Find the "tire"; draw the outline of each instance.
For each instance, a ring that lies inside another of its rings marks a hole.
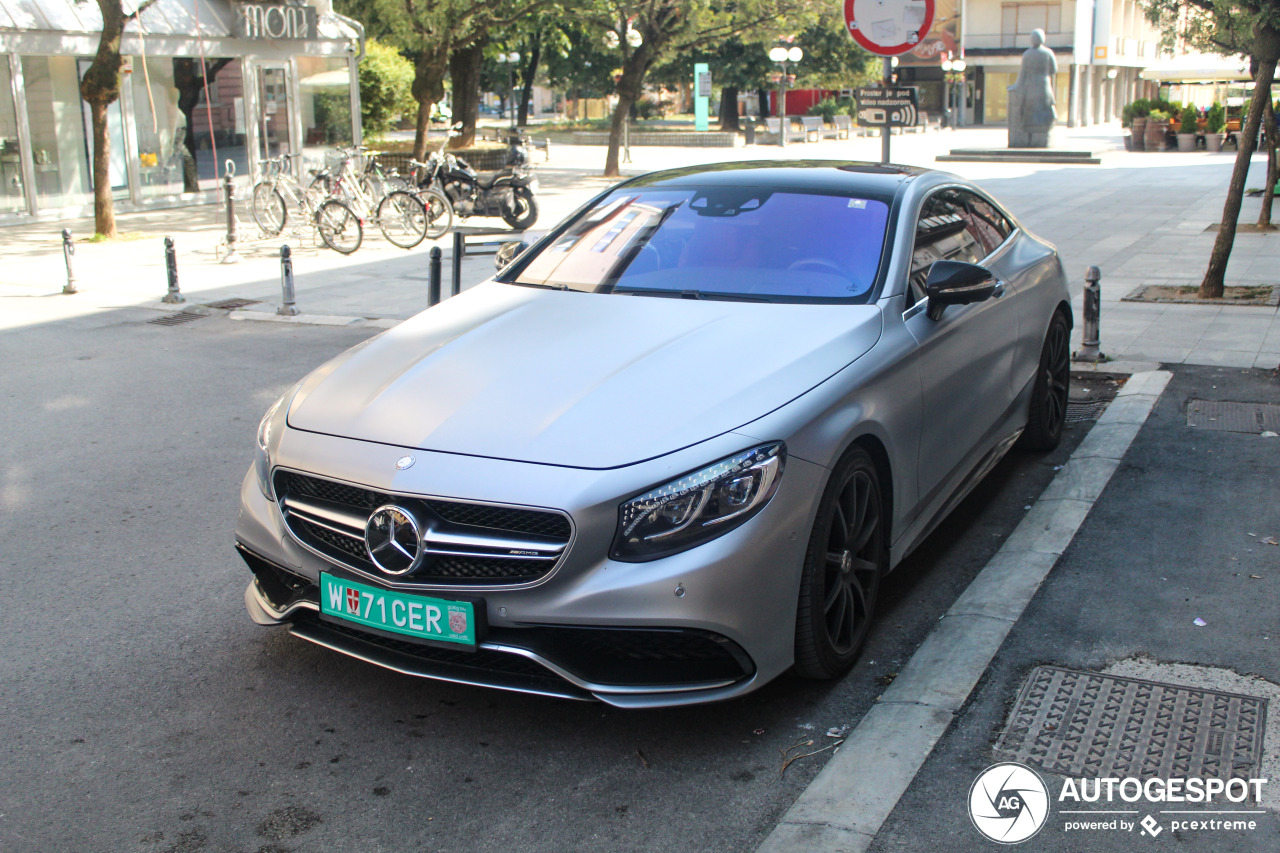
[[[536,200],[531,190],[527,187],[515,187],[512,194],[512,202],[514,210],[503,212],[502,217],[508,226],[515,230],[522,231],[531,227],[537,221],[538,211]]]
[[[337,252],[350,255],[360,247],[363,237],[363,228],[359,218],[348,205],[336,199],[329,199],[323,203],[317,211],[315,220],[318,233],[325,244]]]
[[[800,583],[795,640],[795,671],[804,678],[833,679],[842,676],[853,666],[865,641],[875,609],[880,580],[888,564],[887,517],[877,469],[868,452],[857,446],[849,450],[837,465],[824,492],[807,549]]]
[[[1019,443],[1026,450],[1048,451],[1057,447],[1062,437],[1069,394],[1070,372],[1070,355],[1069,351],[1070,327],[1065,316],[1058,311],[1050,322],[1040,358],[1031,397],[1027,424]]]
[[[379,203],[376,213],[376,219],[381,232],[388,241],[401,248],[410,249],[422,242],[427,232],[427,213],[424,203],[415,195],[402,191],[396,191],[389,194]]]
[[[254,220],[265,236],[274,237],[283,232],[287,219],[287,206],[283,197],[271,181],[263,181],[254,186],[252,194],[252,213]]]
[[[425,207],[427,221],[426,238],[437,239],[444,236],[452,229],[454,221],[454,213],[452,205],[446,196],[433,189],[419,190],[417,195]]]

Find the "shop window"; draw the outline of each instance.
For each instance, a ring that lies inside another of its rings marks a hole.
[[[343,58],[297,57],[304,147],[351,145],[353,140],[353,125],[351,112],[350,75],[348,60]]]
[[[12,78],[8,56],[0,53],[0,214],[22,213],[26,210],[17,119],[13,96]]]
[[[1030,47],[1029,34],[1036,29],[1041,29],[1047,34],[1056,34],[1061,32],[1061,3],[1020,3],[1016,4],[1004,4],[1002,8],[1001,47]]]
[[[41,209],[54,209],[84,205],[92,201],[87,138],[82,117],[83,103],[80,96],[77,60],[73,57],[23,56],[21,62],[35,173],[37,201]]]
[[[226,160],[234,161],[238,176],[249,173],[245,131],[244,88],[240,59],[208,57],[202,65],[198,58],[147,57],[145,71],[141,57],[135,57],[132,77],[134,121],[137,134],[140,183],[144,198],[215,189]],[[206,74],[210,100],[205,100]]]

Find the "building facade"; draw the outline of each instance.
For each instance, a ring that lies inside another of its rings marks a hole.
[[[915,51],[900,58],[899,82],[919,86],[923,110],[941,113],[948,98],[957,123],[999,125],[1007,122],[1008,90],[1017,77],[1023,52],[1030,47],[1030,33],[1037,28],[1045,31],[1045,43],[1056,55],[1059,70],[1055,84],[1058,121],[1070,127],[1091,125],[1118,119],[1122,106],[1135,98],[1155,96],[1158,86],[1139,75],[1160,58],[1160,32],[1146,20],[1136,0],[936,0],[934,25]],[[947,81],[942,61],[963,59],[964,70]]]
[[[127,26],[121,49],[126,62],[120,99],[108,108],[112,190],[120,212],[206,202],[216,197],[220,179],[231,168],[241,186],[249,185],[264,159],[289,150],[318,163],[329,145],[359,143],[359,98],[356,68],[364,47],[360,25],[333,13],[326,0],[310,5],[294,2],[239,2],[235,0],[158,0]],[[97,49],[102,24],[97,5],[69,0],[0,0],[0,224],[88,214],[92,211],[91,134],[88,108],[80,97],[79,84]]]

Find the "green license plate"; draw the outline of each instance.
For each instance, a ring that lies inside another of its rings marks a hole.
[[[425,640],[475,646],[477,641],[474,606],[471,602],[446,600],[382,589],[320,573],[321,613],[360,625]]]

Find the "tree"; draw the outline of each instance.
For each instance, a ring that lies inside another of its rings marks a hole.
[[[110,140],[106,113],[110,105],[119,99],[121,88],[121,72],[124,62],[120,52],[120,46],[125,26],[155,1],[145,0],[131,13],[124,13],[122,0],[97,0],[103,26],[96,54],[85,74],[80,86],[81,96],[90,109],[93,143],[92,174],[93,178],[95,235],[106,238],[116,238],[117,232],[110,177]]]
[[[1193,47],[1228,55],[1247,55],[1251,58],[1255,87],[1244,125],[1237,137],[1237,156],[1224,207],[1223,217],[1199,292],[1200,298],[1222,298],[1225,286],[1225,273],[1233,245],[1249,168],[1262,118],[1270,99],[1270,92],[1280,54],[1280,0],[1143,0],[1147,16],[1164,31],[1166,45],[1180,38]]]
[[[196,117],[195,110],[206,87],[212,84],[219,72],[233,60],[229,58],[222,58],[204,63],[194,58],[174,58],[173,63],[175,88],[178,92],[177,105],[185,120],[182,157],[184,192],[190,193],[199,192],[198,171],[198,152],[195,136]]]
[[[366,54],[358,68],[362,125],[365,136],[376,136],[387,132],[395,118],[416,106],[411,94],[411,87],[414,74],[413,65],[394,48],[370,38],[366,43]]]
[[[444,96],[446,79],[452,67],[460,67],[452,58],[455,51],[465,51],[484,44],[491,29],[507,26],[550,5],[554,0],[338,0],[336,6],[340,12],[372,24],[371,34],[399,48],[414,64],[415,71],[411,91],[418,106],[413,157],[425,158],[431,110]],[[474,139],[474,120],[464,133],[450,142],[453,147],[465,147]],[[456,100],[462,94],[455,77],[454,92]]]
[[[796,13],[813,5],[812,0],[740,0],[722,5],[714,0],[599,0],[598,11],[591,18],[620,55],[621,67],[614,90],[618,100],[612,118],[604,176],[619,177],[619,153],[624,122],[642,93],[646,77],[655,64],[668,55],[692,53],[735,36],[758,30],[773,30],[784,25]]]

